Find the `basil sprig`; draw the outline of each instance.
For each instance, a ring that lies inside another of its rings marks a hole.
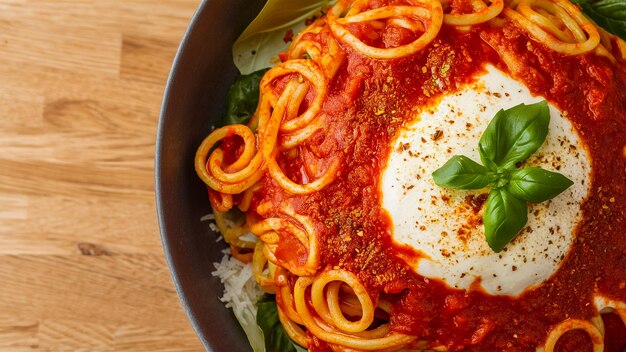
[[[521,104],[506,110],[500,110],[491,121],[481,137],[479,144],[480,157],[484,166],[465,156],[455,155],[431,175],[438,186],[455,189],[479,189],[491,187],[483,217],[483,221],[487,243],[495,252],[499,252],[517,235],[527,222],[528,215],[527,202],[539,203],[553,198],[571,186],[573,182],[561,174],[534,167],[517,168],[517,166],[537,151],[544,142],[548,133],[550,118],[549,109],[546,100],[532,105]]]

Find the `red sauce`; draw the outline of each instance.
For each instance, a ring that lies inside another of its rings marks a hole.
[[[315,157],[325,166],[331,158],[340,157],[344,167],[334,182],[318,193],[301,196],[288,195],[268,177],[264,178],[264,189],[255,196],[254,203],[270,201],[278,205],[289,197],[297,212],[309,216],[316,222],[321,233],[321,270],[337,267],[353,272],[374,295],[385,295],[393,304],[390,322],[394,331],[419,336],[435,345],[441,344],[453,351],[533,351],[544,342],[551,327],[567,318],[589,319],[596,314],[591,296],[596,292],[626,303],[626,188],[626,158],[623,153],[626,142],[626,90],[624,75],[608,59],[591,54],[569,57],[553,52],[511,24],[505,24],[502,29],[479,25],[466,33],[444,26],[435,41],[426,49],[411,57],[389,61],[367,59],[345,47],[347,58],[330,88],[324,111],[330,118],[327,127],[299,149],[296,159],[288,160],[287,155],[278,156],[287,175],[298,182],[316,177],[302,166]],[[590,196],[583,204],[584,219],[577,228],[576,239],[558,272],[538,287],[515,298],[504,296],[490,296],[478,289],[466,291],[451,289],[439,281],[422,277],[414,272],[404,259],[417,260],[419,254],[393,244],[391,219],[381,207],[381,177],[394,137],[403,124],[411,120],[419,109],[434,105],[439,97],[455,92],[484,72],[483,63],[491,63],[527,85],[533,94],[544,96],[567,115],[588,147],[593,166]],[[558,344],[559,351],[591,351],[590,339],[582,332],[570,332]],[[607,326],[610,348],[616,351],[625,346],[624,329],[614,318]],[[370,37],[370,41],[382,47],[404,42],[407,38],[405,32],[391,30],[382,37]],[[325,351],[324,341],[315,340],[310,351]],[[522,65],[511,67],[506,55],[517,58]],[[367,28],[354,27],[354,31],[366,36]]]
[[[602,316],[606,331],[605,338],[605,352],[623,352],[626,345],[626,328],[620,318],[617,314],[612,313],[608,313],[602,315]]]

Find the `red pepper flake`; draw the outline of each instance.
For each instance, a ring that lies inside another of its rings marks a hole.
[[[470,207],[475,214],[477,214],[482,210],[483,206],[486,202],[488,197],[488,194],[484,193],[477,196],[473,195],[469,195],[465,197],[465,201]]]
[[[293,31],[292,29],[289,29],[285,34],[283,38],[283,40],[286,44],[287,43],[292,41],[294,36]]]
[[[409,148],[411,147],[410,143],[403,143],[399,146],[398,151],[401,152],[411,149]]]
[[[305,25],[308,26],[312,24],[313,24],[313,23],[317,18],[317,16],[314,16],[305,20]]]
[[[437,141],[441,139],[442,138],[444,134],[442,130],[436,130],[434,134],[431,137],[431,138],[433,141]]]

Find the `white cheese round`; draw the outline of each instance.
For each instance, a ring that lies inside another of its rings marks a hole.
[[[552,200],[539,204],[529,204],[528,223],[518,236],[499,253],[495,253],[487,244],[482,223],[484,205],[489,189],[467,191],[446,189],[435,185],[431,174],[454,155],[464,155],[480,163],[478,142],[487,125],[500,109],[508,109],[521,103],[530,104],[546,99],[532,96],[526,87],[492,66],[487,66],[487,73],[455,94],[445,96],[437,106],[422,112],[413,122],[405,126],[394,142],[382,180],[383,206],[390,214],[393,222],[393,237],[396,242],[413,247],[421,255],[414,269],[425,277],[442,280],[452,288],[466,289],[479,285],[490,295],[517,295],[549,278],[559,267],[574,240],[575,229],[582,215],[580,207],[589,192],[591,163],[586,148],[571,123],[561,111],[550,105],[551,122],[546,142],[524,165],[535,166],[561,173],[573,181],[574,185]]]

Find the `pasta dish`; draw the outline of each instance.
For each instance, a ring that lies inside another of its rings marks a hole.
[[[291,341],[310,351],[621,351],[626,343],[626,44],[583,15],[578,7],[566,0],[339,0],[292,38],[288,51],[279,54],[280,61],[261,76],[257,107],[249,122],[216,128],[200,145],[194,162],[198,174],[208,187],[217,226],[236,260],[250,265],[257,284],[276,302],[278,318]],[[499,151],[508,142],[510,150],[530,150],[516,159]],[[523,131],[516,127],[522,117],[504,118],[517,112],[530,120]]]

